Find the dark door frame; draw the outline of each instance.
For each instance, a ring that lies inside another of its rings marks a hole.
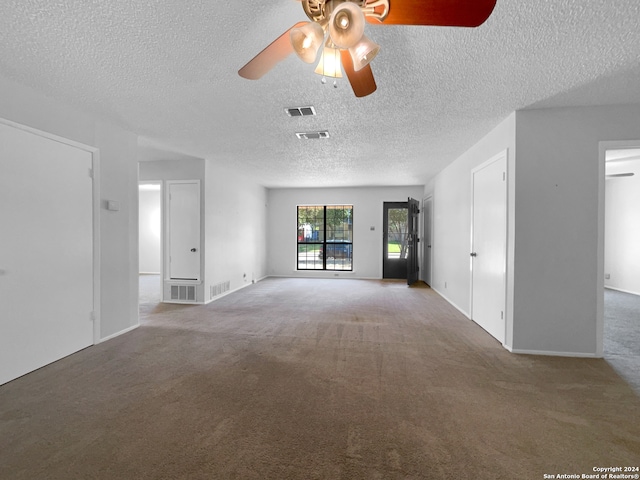
[[[419,226],[420,202],[410,197],[408,199],[408,225],[407,229],[408,233],[407,244],[407,282],[409,286],[418,281],[419,271],[419,256],[418,252],[419,234]]]

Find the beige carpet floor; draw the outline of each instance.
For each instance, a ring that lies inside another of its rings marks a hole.
[[[593,473],[593,468],[640,465],[640,398],[605,360],[512,355],[427,287],[410,288],[395,281],[284,279],[265,280],[205,306],[147,305],[141,328],[82,351],[0,387],[0,479],[542,479],[546,475]]]
[[[604,330],[603,334],[604,344],[604,358],[640,395],[640,295],[630,294],[609,289],[605,289]]]

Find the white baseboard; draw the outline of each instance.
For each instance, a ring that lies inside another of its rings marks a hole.
[[[580,358],[603,358],[603,356],[595,353],[573,352],[567,352],[547,351],[537,350],[515,349],[509,347],[504,345],[507,350],[512,353],[519,354],[545,356],[575,357]]]
[[[139,323],[120,331],[106,337],[100,339],[97,343],[102,343],[109,340],[129,332],[133,330],[138,328],[140,325]]]
[[[470,319],[470,314],[468,314],[465,310],[460,307],[454,302],[450,300],[447,296],[437,289],[433,287],[430,287],[450,304],[455,308],[467,318]]]
[[[343,270],[336,270],[338,271],[330,270],[294,270],[291,275],[287,276],[290,278],[352,278],[358,278],[356,271]]]
[[[636,295],[640,296],[640,293],[632,291],[622,289],[610,286],[606,286],[605,284],[605,288],[608,289],[618,291],[624,293]]]
[[[271,274],[266,277],[275,278],[304,278],[327,279],[348,279],[371,280],[380,280],[380,277],[368,277],[358,276],[355,271],[316,271],[312,270],[304,271],[293,270],[291,274]],[[303,273],[308,272],[310,273]]]
[[[218,295],[217,295],[211,299],[208,300],[203,303],[197,303],[201,305],[205,305],[217,300],[218,300],[228,295],[236,292],[253,284],[258,282],[252,282],[250,283],[246,283],[241,286],[231,290],[229,290]]]

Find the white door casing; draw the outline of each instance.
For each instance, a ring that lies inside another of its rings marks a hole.
[[[167,226],[168,250],[168,279],[175,280],[199,281],[201,277],[200,218],[200,181],[195,179],[190,181],[167,181],[167,188],[168,217]]]
[[[471,318],[495,338],[504,344],[506,323],[505,313],[506,297],[507,221],[507,155],[505,151],[481,165],[472,171],[471,282]]]
[[[95,343],[94,342],[94,224],[93,220],[94,206],[93,181],[91,175],[93,164],[93,152],[57,137],[3,121],[0,125],[0,385]]]

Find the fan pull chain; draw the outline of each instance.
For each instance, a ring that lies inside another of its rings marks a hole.
[[[333,87],[337,89],[338,87],[338,83],[336,79],[334,79],[333,83]],[[325,76],[323,76],[321,80],[322,85],[327,83],[327,80]]]

